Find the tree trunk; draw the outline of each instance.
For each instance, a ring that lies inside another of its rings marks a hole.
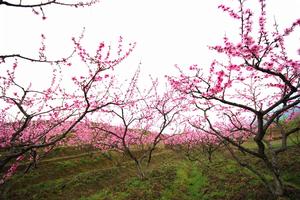
[[[210,164],[212,161],[212,152],[208,152],[208,158]]]
[[[154,148],[151,148],[149,152],[149,154],[147,162],[147,166],[149,166],[152,158],[152,155]]]
[[[284,187],[280,178],[278,174],[274,173],[273,174],[273,184],[274,184],[273,188],[274,188],[272,192],[273,194],[276,198],[277,199],[279,199],[284,196]]]
[[[145,179],[145,174],[142,169],[141,163],[137,160],[135,160],[136,165],[138,170],[138,174],[141,180],[142,178],[142,180]]]
[[[269,187],[271,191],[271,192],[275,198],[276,199],[281,199],[284,195],[284,187],[282,181],[280,177],[280,172],[278,168],[277,163],[276,155],[272,153],[272,161],[271,163],[268,159],[264,159],[264,161],[266,165],[268,170],[271,172],[273,179],[270,183],[269,181]]]

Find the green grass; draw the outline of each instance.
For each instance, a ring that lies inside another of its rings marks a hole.
[[[206,176],[202,174],[202,172],[200,168],[195,163],[181,162],[176,167],[176,175],[175,179],[168,189],[167,187],[162,193],[161,200],[176,199],[198,199],[202,198],[204,194],[203,193],[202,189],[208,184]]]
[[[168,150],[162,150],[156,153],[150,166],[146,171],[147,178],[143,180],[139,179],[133,162],[124,159],[123,155],[112,153],[113,158],[119,161],[119,166],[113,161],[106,158],[106,156],[96,152],[92,156],[83,151],[74,150],[73,155],[71,149],[64,149],[56,152],[49,160],[40,163],[37,169],[25,175],[20,172],[17,174],[1,188],[2,199],[23,200],[30,199],[37,200],[48,199],[113,200],[195,200],[203,199],[204,200],[226,199],[230,200],[247,199],[272,199],[261,182],[248,170],[239,166],[228,154],[218,150],[214,155],[212,164],[205,160],[206,158],[204,154],[201,162],[190,162],[181,155]],[[292,148],[287,152],[281,155],[283,174],[283,179],[288,186],[292,188],[300,188],[300,148]],[[262,163],[256,163],[256,159],[245,158],[252,162],[258,167],[262,167]]]

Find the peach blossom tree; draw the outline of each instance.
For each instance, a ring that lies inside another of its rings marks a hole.
[[[220,59],[213,60],[208,71],[196,65],[189,66],[189,71],[180,70],[180,77],[168,77],[171,85],[193,104],[202,115],[197,126],[204,132],[218,137],[224,140],[228,149],[241,166],[245,167],[257,175],[267,188],[276,198],[285,195],[285,188],[282,179],[278,155],[287,149],[286,140],[288,136],[298,133],[298,128],[288,133],[286,137],[282,137],[282,146],[278,147],[265,142],[267,133],[271,126],[285,114],[297,108],[300,102],[300,75],[300,61],[292,57],[286,46],[286,38],[292,34],[300,24],[300,19],[295,20],[289,27],[281,31],[275,21],[272,31],[267,25],[266,0],[258,0],[260,11],[257,16],[248,6],[247,1],[237,0],[238,5],[236,9],[221,4],[219,8],[240,24],[239,40],[224,35],[222,44],[208,47],[213,51],[220,54]],[[251,156],[261,161],[273,180],[268,179],[263,171],[240,157],[233,148]],[[250,148],[236,140],[235,134],[253,138],[257,148]]]
[[[165,138],[164,134],[172,127],[176,126],[179,120],[182,108],[180,99],[176,98],[176,94],[168,90],[159,94],[157,90],[157,80],[153,81],[150,89],[141,92],[137,85],[139,71],[137,71],[126,90],[119,87],[115,88],[113,93],[118,100],[118,104],[112,104],[93,113],[94,117],[84,123],[81,123],[74,136],[70,140],[70,144],[77,145],[88,144],[103,152],[113,150],[123,153],[128,159],[134,162],[137,169],[138,175],[142,180],[146,177],[145,169],[151,162],[153,153],[157,147]]]
[[[30,57],[19,54],[10,54],[0,55],[0,106],[0,184],[4,183],[7,179],[15,173],[20,162],[25,160],[29,163],[26,171],[35,166],[37,161],[72,133],[77,125],[90,114],[112,104],[118,104],[118,100],[114,98],[110,95],[110,89],[114,83],[114,76],[110,74],[112,69],[129,56],[135,45],[135,42],[124,46],[122,37],[119,38],[118,44],[114,51],[112,47],[108,46],[104,42],[100,42],[95,52],[90,52],[81,44],[84,35],[84,31],[79,38],[72,38],[74,49],[69,56],[54,60],[47,59],[47,55],[45,41],[47,39],[44,34],[41,34],[41,45],[38,51],[38,57]],[[19,69],[29,64],[36,64],[52,71],[47,80],[49,84],[45,86],[40,86],[31,82],[25,83],[19,80],[20,74]],[[28,1],[21,1],[18,3],[7,1],[0,1],[0,5],[32,9],[35,14],[39,14],[35,9],[39,9],[44,19],[45,15],[43,8],[51,5],[79,7],[91,6],[99,1],[91,1],[72,3],[65,3],[61,1],[52,0],[35,4]],[[69,90],[64,87],[67,78],[72,88]],[[82,67],[82,73],[78,74],[72,73]],[[73,77],[63,77],[66,73],[73,74]]]

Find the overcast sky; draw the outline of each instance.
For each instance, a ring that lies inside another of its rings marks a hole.
[[[40,36],[43,32],[47,38],[48,58],[55,58],[67,55],[73,49],[71,37],[80,35],[82,28],[86,28],[84,43],[92,51],[100,41],[113,44],[122,35],[125,42],[137,41],[137,46],[132,55],[116,71],[121,77],[130,76],[136,69],[139,63],[142,62],[141,69],[143,74],[149,74],[160,77],[174,72],[174,64],[187,65],[196,63],[204,67],[214,58],[206,46],[220,43],[225,33],[230,36],[237,31],[238,24],[217,8],[220,3],[231,3],[236,1],[204,0],[102,0],[102,3],[89,8],[79,9],[51,6],[44,9],[47,17],[45,21],[32,13],[30,9],[22,9],[0,6],[0,54],[18,53],[30,56],[38,56],[38,49],[40,45]],[[300,0],[268,0],[267,5],[269,19],[272,24],[274,16],[281,28],[289,26],[294,20],[300,17],[299,11],[300,5]],[[292,41],[288,47],[293,53],[300,47],[300,35],[294,34]],[[27,76],[33,72],[26,69],[21,75]],[[250,0],[257,6],[258,0]],[[39,68],[40,72],[44,70]]]

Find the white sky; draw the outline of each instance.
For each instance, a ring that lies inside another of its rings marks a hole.
[[[40,45],[40,36],[43,32],[47,38],[48,58],[56,58],[67,55],[73,48],[71,37],[80,35],[82,28],[86,26],[86,32],[84,40],[85,45],[90,48],[92,53],[98,42],[114,43],[122,35],[125,42],[137,41],[137,47],[127,60],[115,71],[123,77],[130,77],[136,69],[140,61],[142,62],[141,69],[143,74],[151,74],[155,77],[161,78],[166,74],[171,74],[175,71],[174,64],[187,65],[196,63],[202,66],[207,65],[213,58],[212,52],[208,51],[207,45],[220,44],[225,33],[229,36],[238,26],[233,20],[216,7],[222,3],[231,3],[236,1],[203,0],[105,0],[101,3],[89,8],[79,9],[51,6],[44,9],[48,18],[45,22],[39,17],[34,15],[30,9],[22,9],[0,6],[0,54],[20,53],[29,56],[38,56],[38,49]],[[271,21],[275,17],[281,28],[289,26],[295,19],[300,18],[299,10],[300,6],[300,0],[270,0],[266,3]],[[295,34],[293,40],[288,47],[294,52],[300,47],[300,35]],[[33,78],[33,71],[28,67],[20,74],[25,77]],[[43,69],[35,67],[34,72],[39,74],[36,78],[40,81],[46,80],[41,77]],[[259,0],[248,0],[256,3]]]

